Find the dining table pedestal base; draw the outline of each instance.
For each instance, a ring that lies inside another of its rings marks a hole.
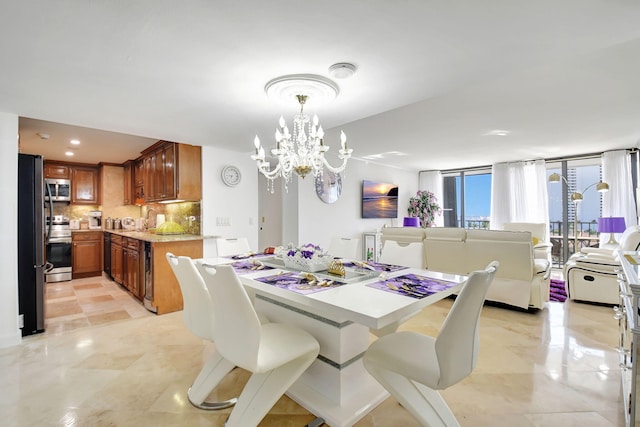
[[[267,296],[257,293],[255,297],[255,309],[271,321],[294,324],[312,334],[320,343],[320,355],[285,394],[291,398],[313,414],[323,418],[326,424],[332,427],[347,427],[353,425],[389,396],[388,392],[367,372],[363,365],[362,358],[370,343],[369,327],[346,320],[341,321],[334,316],[325,315],[317,310],[312,311],[307,307],[279,299],[271,295]]]

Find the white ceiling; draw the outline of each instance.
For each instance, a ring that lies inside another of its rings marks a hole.
[[[314,109],[310,100],[308,112],[317,112],[335,151],[338,131],[343,128],[356,157],[384,155],[382,162],[413,170],[444,169],[482,165],[503,161],[553,157],[635,147],[640,139],[640,2],[629,0],[468,0],[448,1],[414,0],[303,1],[297,0],[198,1],[140,0],[134,2],[20,1],[0,0],[0,110],[36,120],[20,120],[21,151],[44,150],[43,145],[67,144],[68,135],[47,121],[138,136],[144,139],[109,134],[107,140],[72,129],[83,142],[72,161],[125,161],[155,140],[160,139],[215,146],[250,153],[256,132],[268,148],[279,114],[291,119],[298,106],[283,107],[266,98],[263,87],[271,79],[284,74],[311,73],[328,76],[327,67],[337,62],[353,62],[359,69],[349,80],[337,80],[341,92],[334,102]],[[499,129],[512,132],[507,136],[489,136],[485,133]],[[35,133],[42,131],[52,136],[46,142]]]

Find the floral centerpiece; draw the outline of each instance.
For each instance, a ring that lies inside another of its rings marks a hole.
[[[434,226],[435,216],[443,214],[437,202],[436,196],[430,191],[417,190],[416,196],[410,198],[408,212],[409,216],[419,218],[421,227],[424,228]]]
[[[313,272],[319,271],[327,269],[329,264],[334,258],[319,247],[319,246],[309,243],[299,247],[296,247],[290,243],[283,259],[286,267],[292,269]]]

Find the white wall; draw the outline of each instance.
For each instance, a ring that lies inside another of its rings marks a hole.
[[[2,271],[2,280],[0,280],[0,348],[16,345],[21,342],[21,334],[18,324],[18,288],[17,265],[17,235],[16,231],[17,215],[17,194],[18,134],[18,116],[12,114],[0,113],[0,181],[0,192],[3,196],[3,205],[0,211],[0,246],[3,250],[3,254],[0,258],[0,271]]]
[[[241,153],[210,147],[202,146],[202,183],[203,197],[201,206],[202,210],[202,234],[206,236],[239,237],[244,237],[248,238],[252,250],[258,250],[258,180],[255,162],[245,153]],[[226,165],[235,165],[240,169],[242,177],[241,181],[236,187],[228,187],[222,182],[221,175],[222,168]],[[215,247],[214,239],[206,239],[204,246],[204,258],[216,256]],[[218,226],[217,222],[219,218],[230,220],[230,226]]]
[[[362,239],[362,233],[376,230],[384,226],[402,226],[402,220],[407,214],[408,200],[418,189],[418,173],[387,167],[355,159],[351,159],[342,175],[342,193],[339,199],[333,204],[326,204],[319,199],[316,194],[313,179],[298,179],[298,228],[298,241],[294,244],[315,243],[326,249],[333,236],[357,238]],[[361,197],[363,180],[386,182],[397,184],[399,188],[398,219],[361,219]],[[361,241],[358,253],[361,253]]]

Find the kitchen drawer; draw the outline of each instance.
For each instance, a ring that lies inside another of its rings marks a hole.
[[[73,242],[82,241],[100,241],[102,236],[102,232],[98,231],[94,231],[96,232],[73,232],[72,235],[72,240]]]
[[[122,246],[124,238],[122,236],[114,234],[112,234],[111,237],[111,243],[113,244],[120,245]]]
[[[129,238],[124,237],[123,242],[123,246],[125,246],[130,249],[133,249],[137,251],[139,250],[141,241],[137,239]]]

